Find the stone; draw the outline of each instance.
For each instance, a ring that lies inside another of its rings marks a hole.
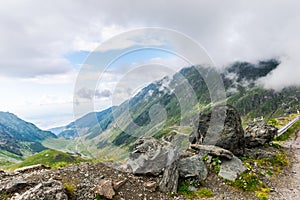
[[[231,181],[235,181],[239,175],[246,171],[247,169],[243,164],[241,160],[235,156],[230,160],[222,160],[222,161],[219,174],[218,175],[223,178]]]
[[[203,154],[207,154],[209,155],[218,157],[223,158],[229,159],[229,160],[233,158],[233,153],[228,150],[224,149],[223,148],[211,145],[204,145],[194,144],[190,144],[190,148],[196,150],[200,153]]]
[[[155,181],[151,181],[147,182],[144,184],[145,188],[153,192],[156,190],[157,184]]]
[[[166,167],[168,158],[169,150],[170,147],[155,139],[150,137],[143,137],[136,141],[134,145],[134,151],[130,153],[129,159],[127,161],[127,167],[133,174],[140,175],[144,175],[148,174],[156,176],[162,173],[163,169]]]
[[[114,190],[112,181],[110,180],[101,179],[99,182],[99,184],[95,187],[94,192],[102,197],[104,197],[108,199],[113,199],[113,198],[116,194]]]
[[[50,181],[40,183],[38,184],[34,187],[28,190],[24,193],[23,194],[16,197],[15,199],[18,200],[25,200],[29,199],[33,200],[46,199],[67,200],[69,198],[68,197],[66,193],[65,194],[64,188],[61,182],[56,180],[48,180]]]
[[[251,124],[245,127],[245,144],[247,148],[254,148],[260,146],[264,146],[262,145],[267,144],[272,141],[276,134],[278,129],[273,126],[265,124]]]
[[[2,188],[1,186],[0,188],[0,192],[11,193],[17,192],[25,188],[26,187],[32,185],[25,180],[13,180],[7,183],[8,184],[3,184]]]
[[[214,112],[214,116],[220,119],[225,115],[224,125],[221,128],[216,125],[210,127],[210,123],[212,115],[212,112],[204,113],[200,113],[197,131],[191,134],[189,139],[192,144],[196,144],[213,145],[223,148],[230,151],[236,155],[243,155],[245,150],[244,131],[242,127],[240,115],[234,107],[230,105],[223,106],[218,106],[213,108]]]
[[[13,171],[16,173],[22,173],[31,172],[36,170],[49,169],[50,169],[50,168],[42,164],[38,164],[36,165],[28,166],[16,169],[16,170]]]
[[[127,180],[128,179],[123,179],[125,180],[117,181],[113,181],[113,187],[115,191],[118,191],[122,186],[126,184]]]
[[[168,192],[177,193],[178,181],[179,177],[179,173],[177,163],[179,161],[175,160],[166,168],[164,172],[163,177],[159,185],[159,188],[161,192]]]
[[[193,155],[195,156],[184,158],[179,160],[178,164],[179,172],[180,177],[184,178],[195,177],[199,178],[199,179],[203,180],[207,178],[208,172],[206,166],[203,161],[201,156],[197,155]]]

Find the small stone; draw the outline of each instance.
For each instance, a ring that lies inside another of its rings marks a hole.
[[[188,187],[189,190],[193,192],[197,190],[197,188],[191,185]]]
[[[99,185],[94,189],[95,194],[99,194],[99,195],[104,197],[108,199],[112,199],[115,195],[116,194],[114,190],[112,181],[108,180],[105,180],[103,179],[99,181]]]
[[[118,182],[114,181],[113,184],[113,186],[114,190],[118,191],[125,183],[126,185],[127,179],[125,179],[121,181],[116,181]]]
[[[157,183],[153,181],[149,181],[151,182],[146,182],[144,185],[146,189],[152,192],[154,192],[155,191],[157,187]]]

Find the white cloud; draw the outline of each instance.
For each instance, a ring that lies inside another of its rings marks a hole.
[[[159,27],[177,30],[189,36],[199,43],[203,45],[216,63],[221,66],[234,60],[253,61],[278,57],[282,62],[273,74],[262,80],[265,86],[278,89],[284,86],[299,85],[300,81],[299,76],[300,29],[299,1],[290,0],[282,1],[265,0],[241,1],[229,0],[225,2],[216,0],[204,1],[188,0],[184,2],[180,0],[165,0],[158,2],[151,0],[138,1],[132,0],[113,1],[109,0],[75,1],[68,0],[62,1],[57,0],[49,1],[23,0],[0,1],[0,69],[1,83],[10,84],[10,88],[1,88],[1,92],[7,96],[1,98],[1,109],[13,108],[18,103],[17,99],[26,102],[34,102],[34,98],[47,92],[49,88],[57,95],[71,94],[76,73],[69,61],[64,56],[70,52],[83,50],[90,51],[95,49],[102,43],[118,34],[133,28],[152,27]],[[160,46],[163,41],[159,38],[145,37],[137,41],[133,35],[128,35],[121,41],[113,41],[108,45],[104,45],[97,50],[101,51],[125,48],[135,45],[146,44]],[[123,73],[116,74],[108,72],[102,75],[110,78],[104,89],[111,89],[113,84]],[[133,92],[141,83],[137,80],[135,88],[131,86]],[[136,77],[144,73],[131,73]],[[87,79],[96,75],[91,72]],[[31,98],[27,97],[26,92],[31,94]],[[51,114],[54,109],[47,109]],[[15,81],[7,81],[13,77]],[[162,63],[161,59],[156,62]],[[102,102],[101,107],[105,107]],[[62,106],[58,108],[63,110]]]

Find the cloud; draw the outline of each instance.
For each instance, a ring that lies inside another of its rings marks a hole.
[[[12,1],[4,1],[0,2],[0,26],[3,27],[0,33],[0,56],[0,73],[5,76],[32,77],[43,75],[67,73],[71,68],[70,63],[62,56],[69,52],[83,50],[93,51],[99,44],[115,35],[131,29],[152,26],[177,30],[191,37],[204,46],[219,66],[237,60],[254,61],[276,57],[282,58],[282,68],[289,70],[297,68],[294,64],[299,62],[291,55],[297,53],[297,48],[292,49],[289,44],[299,47],[300,43],[297,39],[300,33],[300,16],[298,12],[300,2],[291,0],[283,1],[275,1],[267,0],[262,2],[258,0],[250,1],[235,1],[231,0],[224,2],[216,1],[189,1],[184,3],[180,0],[164,1],[159,4],[157,2],[148,0],[144,1],[111,1],[107,0],[86,2],[82,1],[61,1],[55,0],[50,2],[28,1]],[[144,41],[125,40],[121,42],[116,41],[115,45],[110,46],[116,49],[147,42],[159,45],[159,41],[145,39]],[[276,77],[281,75],[278,69],[270,80],[277,81]],[[297,78],[292,76],[293,80],[287,83],[298,83]],[[99,50],[108,50],[104,45]]]
[[[12,0],[8,1],[0,1],[0,81],[9,79],[10,84],[15,83],[10,79],[23,80],[16,82],[14,88],[9,91],[4,87],[6,104],[0,103],[14,108],[15,102],[21,98],[19,93],[23,91],[33,91],[29,95],[24,93],[27,101],[34,101],[39,94],[48,93],[49,85],[54,85],[52,93],[64,89],[59,95],[67,93],[71,96],[76,69],[64,55],[78,51],[93,51],[101,44],[116,35],[136,28],[151,27],[159,27],[176,30],[190,37],[203,46],[217,65],[221,67],[238,60],[243,61],[254,62],[275,57],[280,59],[281,63],[275,71],[265,78],[260,80],[266,87],[278,89],[292,85],[300,85],[299,73],[300,29],[299,1],[291,0],[282,1],[266,0],[239,1],[233,0],[224,1],[212,0],[202,1],[188,0],[184,2],[180,0],[163,0],[159,3],[152,0],[137,1],[133,0],[112,1],[108,0],[75,1],[69,0],[62,1],[58,0],[48,1],[25,0],[23,1]],[[157,67],[149,74],[147,70],[131,71],[129,75],[121,70],[115,73],[107,72],[102,75],[107,78],[105,87],[100,87],[91,91],[87,87],[78,93],[87,101],[96,95],[101,102],[101,108],[106,107],[108,99],[119,94],[113,88],[114,84],[119,83],[119,89],[124,88],[125,93],[118,99],[123,100],[136,91],[146,82],[159,78],[161,67]],[[134,45],[148,44],[160,46],[161,40],[147,37],[137,40],[132,35],[121,42],[116,40],[109,46],[101,46],[100,51],[116,50]],[[118,81],[124,74],[128,78],[136,78],[134,84],[128,80]],[[94,80],[95,75],[91,72],[85,76],[88,85],[90,79]],[[46,111],[54,112],[54,107]],[[33,113],[29,110],[26,117]],[[160,59],[155,63],[163,63]],[[63,111],[63,105],[58,109]],[[39,86],[39,93],[35,91]],[[40,88],[43,83],[45,88]],[[29,85],[26,90],[24,85]],[[1,108],[6,109],[5,105]]]
[[[97,90],[95,93],[95,96],[98,98],[103,98],[101,97],[107,98],[111,96],[112,94],[112,92],[110,90],[106,89],[101,91]]]
[[[101,90],[103,91],[89,89],[84,87],[82,88],[80,88],[76,93],[77,97],[84,99],[93,100],[94,97],[99,98],[109,98],[112,94],[113,93],[109,90],[107,89]]]

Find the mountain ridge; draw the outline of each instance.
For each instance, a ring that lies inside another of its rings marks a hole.
[[[33,124],[29,122],[23,120],[18,117],[14,114],[9,112],[0,112],[0,150],[2,150],[10,152],[23,157],[23,154],[32,153],[38,152],[47,149],[40,143],[47,138],[57,138],[52,132],[48,131],[44,131],[40,129]]]
[[[83,146],[91,152],[95,152],[104,150],[109,154],[114,154],[112,150],[116,146],[126,151],[139,136],[144,135],[152,136],[159,138],[175,129],[170,127],[178,127],[183,119],[187,121],[193,116],[197,116],[204,108],[209,108],[211,103],[209,91],[203,77],[209,68],[201,66],[192,66],[182,69],[171,78],[165,77],[148,85],[130,99],[124,101],[121,105],[111,108],[111,113],[107,111],[90,113],[80,119],[80,121],[86,121],[86,116],[94,116],[94,119],[89,121],[89,127],[83,123],[79,123],[79,135],[83,142]],[[269,118],[279,116],[285,113],[295,112],[299,107],[298,101],[300,98],[300,89],[297,87],[286,88],[279,92],[264,88],[256,83],[258,80],[272,72],[281,63],[274,59],[264,61],[260,61],[256,63],[241,62],[237,62],[227,66],[221,74],[227,96],[227,101],[238,109],[242,116],[245,122],[250,122],[256,117],[263,115]],[[189,85],[195,93],[198,103],[193,109],[183,113],[176,95],[187,95],[182,92],[184,87],[181,86],[183,78],[187,81]],[[155,123],[151,122],[150,112],[154,112],[154,116],[164,124],[159,122]],[[77,138],[73,136],[77,131],[74,123],[68,126],[72,128],[73,134],[70,138]],[[161,109],[155,110],[151,109],[156,105],[162,105],[165,111]],[[204,74],[200,74],[198,69],[199,67]],[[166,119],[160,119],[165,114]],[[129,113],[125,112],[129,107]],[[185,134],[191,134],[190,130]],[[101,119],[96,116],[100,115]]]

